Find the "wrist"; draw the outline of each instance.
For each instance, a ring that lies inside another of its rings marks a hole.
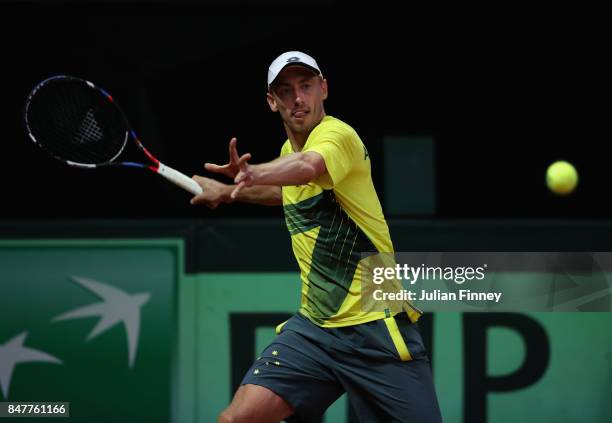
[[[231,203],[235,201],[237,200],[231,197],[231,194],[235,186],[231,185],[224,185],[221,196],[223,204],[224,203]]]
[[[265,180],[265,164],[258,164],[256,165],[250,165],[251,175],[251,185],[264,185],[266,184],[264,178]]]

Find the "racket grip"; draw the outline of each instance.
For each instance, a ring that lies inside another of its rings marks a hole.
[[[189,192],[195,195],[202,193],[202,189],[199,184],[192,179],[180,172],[170,167],[165,165],[160,162],[157,172],[159,174],[175,184]]]

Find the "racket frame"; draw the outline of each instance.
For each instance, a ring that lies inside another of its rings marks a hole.
[[[121,107],[108,92],[90,81],[77,77],[65,75],[56,75],[45,79],[36,85],[29,94],[24,105],[23,116],[26,131],[30,139],[42,149],[53,157],[73,167],[86,168],[91,169],[108,166],[118,166],[147,169],[162,176],[195,195],[199,194],[203,191],[197,182],[178,171],[162,163],[152,154],[145,148],[135,132]],[[72,161],[61,157],[46,148],[37,140],[30,127],[28,120],[28,111],[34,97],[39,90],[45,86],[59,80],[67,80],[85,84],[90,88],[97,91],[109,101],[110,101],[119,113],[125,125],[125,137],[122,145],[118,152],[108,161],[100,163],[84,163]],[[147,165],[143,163],[128,161],[115,161],[123,152],[127,145],[130,136],[139,149],[150,160],[151,164]]]

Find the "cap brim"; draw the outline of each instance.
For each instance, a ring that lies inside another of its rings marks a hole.
[[[316,68],[305,63],[301,62],[292,62],[285,64],[277,73],[275,77],[268,85],[268,86],[272,86],[277,79],[280,74],[286,69],[293,66],[302,67],[307,69],[311,71],[317,75],[321,75],[321,72]]]

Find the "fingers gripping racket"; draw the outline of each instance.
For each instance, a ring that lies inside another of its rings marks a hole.
[[[61,75],[49,78],[38,84],[29,95],[26,101],[24,112],[25,125],[30,139],[52,156],[71,166],[86,168],[96,168],[104,166],[116,166],[146,168],[164,177],[184,189],[195,195],[200,194],[203,190],[195,181],[182,173],[160,162],[145,148],[130,125],[125,115],[119,106],[107,92],[88,81],[74,77]],[[120,157],[124,151],[130,138],[148,159],[149,164],[127,161],[121,161]]]

